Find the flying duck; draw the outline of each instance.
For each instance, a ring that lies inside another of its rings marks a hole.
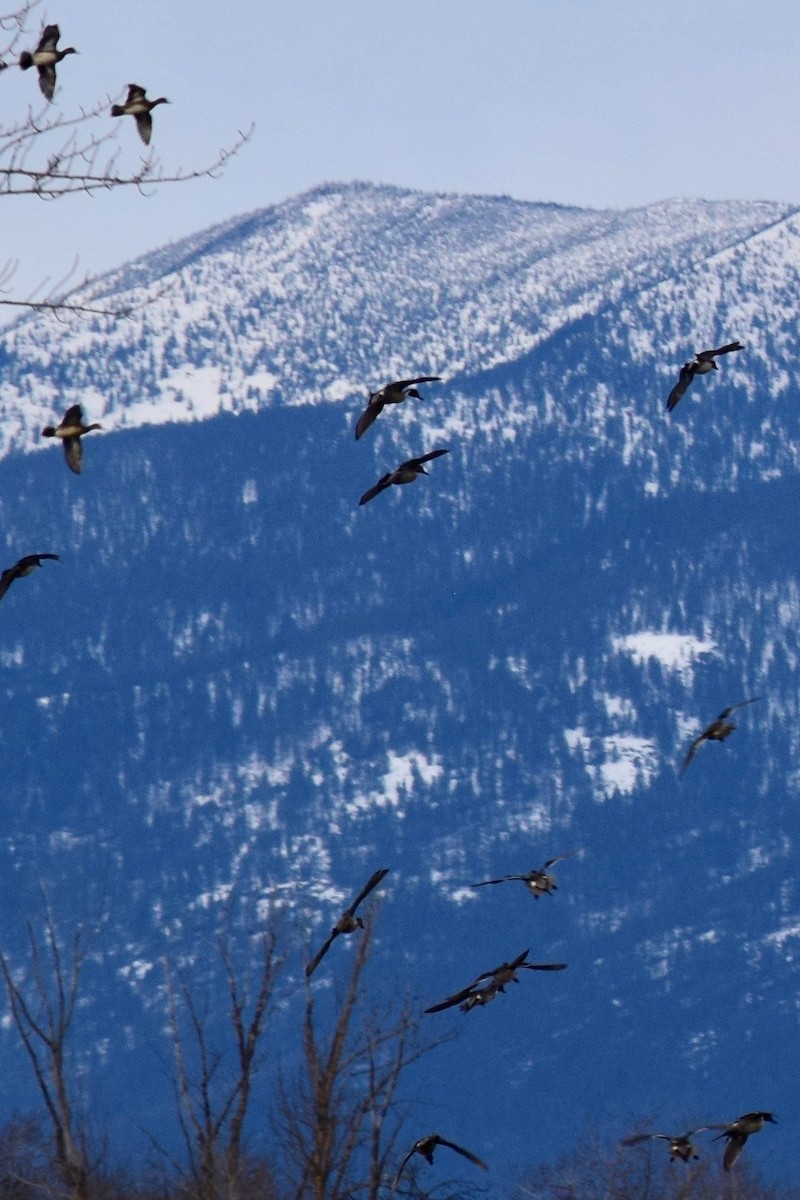
[[[565,969],[568,964],[562,963],[532,964],[525,961],[529,952],[527,949],[510,962],[504,962],[497,967],[478,976],[470,985],[439,1003],[426,1009],[425,1013],[434,1013],[459,1005],[462,1011],[466,1012],[477,1006],[483,1006],[492,1000],[500,993],[505,993],[505,985],[511,982],[519,982],[517,975],[518,970],[523,969],[535,971],[559,971]],[[486,985],[480,986],[483,980],[489,981]]]
[[[437,449],[419,457],[408,460],[393,471],[386,474],[375,485],[362,495],[358,505],[364,505],[373,499],[379,494],[393,484],[400,485],[411,483],[420,475],[428,475],[422,464],[448,453],[448,449]]]
[[[51,553],[43,553],[41,554],[31,554],[23,557],[12,566],[2,571],[0,575],[0,599],[1,601],[14,581],[29,575],[37,568],[41,566],[43,560],[51,560],[60,561],[59,555]]]
[[[718,348],[699,352],[681,367],[678,381],[671,391],[667,401],[667,411],[672,412],[693,380],[696,375],[703,375],[719,368],[714,358],[734,351],[738,351],[744,348],[738,340]]]
[[[428,1163],[432,1165],[434,1152],[438,1145],[445,1146],[453,1150],[484,1170],[488,1170],[488,1166],[484,1161],[467,1149],[437,1134],[431,1134],[417,1140],[405,1156],[395,1177],[393,1188],[396,1189],[401,1175],[405,1167],[414,1154],[418,1154],[425,1158]]]
[[[773,1114],[767,1111],[746,1113],[724,1128],[722,1133],[712,1140],[719,1140],[724,1137],[728,1139],[723,1159],[723,1167],[726,1172],[730,1170],[736,1161],[750,1135],[760,1131],[766,1122],[778,1124]]]
[[[679,773],[682,776],[695,757],[698,749],[703,742],[710,741],[723,742],[736,728],[736,723],[726,720],[735,710],[758,701],[761,697],[757,696],[728,707],[723,710],[714,721],[693,740],[682,762]]]
[[[386,404],[398,404],[409,398],[424,399],[414,385],[421,383],[440,381],[442,377],[424,376],[411,379],[394,381],[387,384],[378,391],[369,393],[368,406],[358,420],[355,429],[355,439],[359,440],[376,419]]]
[[[691,1140],[693,1135],[702,1131],[720,1129],[725,1128],[720,1125],[694,1127],[682,1135],[670,1135],[662,1133],[645,1133],[636,1135],[623,1139],[620,1144],[624,1146],[632,1146],[650,1139],[662,1139],[669,1142],[670,1162],[677,1158],[687,1163],[691,1160],[699,1160],[699,1155]]]
[[[135,84],[129,84],[127,97],[124,103],[111,105],[111,117],[120,117],[126,115],[134,115],[139,134],[145,145],[149,145],[152,132],[152,120],[151,113],[153,108],[160,104],[169,102],[164,96],[153,100],[147,100],[145,88]]]
[[[380,883],[388,872],[390,868],[382,868],[375,872],[347,909],[342,913],[325,942],[314,957],[305,968],[306,977],[310,977],[316,969],[334,941],[338,936],[352,933],[359,929],[364,929],[363,918],[355,916],[356,910],[373,889]]]
[[[540,869],[534,869],[526,874],[513,874],[469,885],[474,888],[497,884],[507,881],[522,881],[536,900],[543,894],[552,894],[557,888],[556,879],[552,874],[548,874],[548,869],[557,863],[574,855],[579,852],[575,850],[557,856],[546,861]]]
[[[101,425],[94,423],[87,426],[84,421],[83,410],[79,403],[70,407],[57,427],[47,426],[42,430],[42,437],[56,437],[62,439],[67,467],[76,474],[80,474],[82,470],[82,459],[83,455],[81,437],[91,431],[102,429]]]
[[[53,24],[45,26],[36,49],[32,52],[25,51],[20,54],[19,65],[22,70],[26,70],[33,66],[37,66],[39,87],[48,102],[52,101],[56,84],[56,66],[66,55],[79,53],[73,46],[60,50],[56,49],[60,34],[59,25]]]

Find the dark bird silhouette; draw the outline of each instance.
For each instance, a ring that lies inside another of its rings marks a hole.
[[[636,1135],[623,1139],[620,1144],[624,1146],[632,1146],[650,1139],[662,1139],[669,1142],[670,1162],[677,1158],[684,1162],[700,1159],[696,1148],[691,1141],[692,1136],[705,1130],[725,1129],[725,1127],[719,1124],[696,1127],[681,1135],[670,1135],[662,1133],[645,1133]]]
[[[42,430],[42,437],[56,437],[62,439],[67,467],[76,474],[80,474],[82,470],[83,451],[81,441],[82,436],[94,430],[99,430],[103,427],[96,423],[86,425],[84,421],[83,410],[79,403],[70,407],[57,427],[47,426]]]
[[[437,449],[419,457],[408,460],[393,471],[386,474],[375,485],[362,495],[358,505],[364,505],[392,485],[401,485],[413,482],[420,475],[428,475],[422,464],[448,453],[448,449]]]
[[[725,708],[692,742],[682,762],[679,773],[682,776],[695,757],[698,749],[703,742],[710,741],[723,742],[736,728],[736,724],[726,719],[736,710],[760,700],[762,698],[757,696]]]
[[[425,1158],[428,1163],[432,1165],[434,1153],[437,1146],[445,1146],[456,1152],[484,1170],[488,1170],[487,1164],[475,1154],[463,1147],[437,1134],[431,1134],[417,1140],[405,1156],[398,1170],[394,1180],[393,1189],[397,1187],[401,1175],[405,1167],[414,1154],[418,1154]]]
[[[164,96],[153,100],[147,100],[145,88],[135,84],[129,84],[127,98],[123,104],[114,104],[111,109],[111,117],[118,117],[129,115],[134,116],[139,134],[144,144],[149,145],[152,132],[152,109],[158,105],[169,102]]]
[[[425,1013],[435,1013],[458,1005],[465,1012],[470,1011],[473,1007],[486,1005],[500,993],[505,993],[505,986],[511,982],[518,982],[517,973],[520,969],[536,971],[559,971],[565,969],[567,964],[561,963],[534,964],[525,961],[529,952],[527,949],[510,962],[505,962],[489,971],[480,974],[470,985],[439,1003],[426,1009]],[[481,986],[484,980],[489,980],[487,984]]]
[[[778,1124],[772,1113],[762,1111],[744,1114],[726,1127],[722,1127],[723,1131],[714,1141],[724,1137],[728,1139],[723,1158],[723,1167],[726,1172],[731,1169],[742,1150],[749,1136],[761,1130],[765,1122]]]
[[[357,441],[374,422],[383,409],[388,404],[398,404],[409,398],[424,399],[414,385],[421,383],[440,381],[442,377],[424,376],[411,379],[395,381],[387,384],[378,391],[369,393],[368,405],[364,412],[357,421],[355,429],[355,437]]]
[[[307,978],[311,976],[329,949],[335,939],[340,935],[349,934],[364,928],[363,920],[355,914],[357,909],[374,888],[381,882],[388,872],[390,868],[383,868],[376,871],[348,908],[344,911],[336,923],[327,939],[314,957],[306,967],[305,972]]]
[[[53,100],[56,83],[56,67],[67,55],[79,53],[74,47],[68,47],[62,50],[56,48],[61,33],[57,24],[45,26],[36,49],[32,52],[25,51],[20,54],[19,65],[23,71],[33,66],[37,66],[39,87],[48,102]]]
[[[522,881],[537,901],[540,895],[551,894],[557,889],[557,883],[554,875],[548,873],[548,869],[557,863],[575,855],[578,851],[574,850],[546,860],[541,869],[533,869],[526,874],[511,874],[469,885],[474,888],[498,884],[507,881]]]
[[[743,346],[738,340],[731,343],[715,349],[698,352],[693,359],[688,361],[681,367],[678,381],[671,391],[667,401],[667,411],[672,412],[684,394],[696,375],[703,375],[719,368],[715,360],[716,357],[735,351],[743,350]]]
[[[44,553],[40,554],[31,554],[23,557],[11,567],[4,569],[0,575],[0,599],[1,601],[14,581],[27,576],[42,565],[42,560],[51,560],[60,561],[60,556],[52,553]]]

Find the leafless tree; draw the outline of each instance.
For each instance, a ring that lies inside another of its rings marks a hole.
[[[237,133],[230,145],[221,149],[204,165],[189,170],[164,168],[152,150],[148,151],[133,170],[121,166],[116,124],[109,119],[110,97],[98,100],[92,107],[67,114],[46,104],[0,123],[0,197],[28,195],[50,201],[74,193],[92,194],[119,188],[135,188],[143,192],[160,185],[217,175],[250,137],[250,130]],[[75,283],[75,263],[63,279],[49,286],[45,297],[18,299],[0,295],[0,304],[35,309],[48,309],[58,313],[100,313],[108,315],[126,315],[131,309],[117,309],[81,296],[80,300],[69,297]],[[17,62],[20,44],[33,33],[33,14],[41,0],[25,0],[16,9],[0,14],[0,86],[2,82],[2,70]],[[0,294],[9,290],[19,263],[9,258],[0,269]]]
[[[255,967],[238,971],[234,958],[233,935],[227,932],[218,938],[216,949],[228,996],[228,1054],[216,1044],[208,1007],[200,1002],[196,983],[176,971],[169,960],[165,960],[168,1026],[173,1062],[173,1078],[178,1116],[186,1155],[185,1165],[171,1159],[183,1194],[195,1200],[233,1200],[267,1194],[263,1177],[256,1192],[253,1173],[264,1172],[245,1153],[245,1130],[255,1075],[263,1060],[266,1023],[281,962],[277,952],[277,936],[273,926],[248,945],[248,953],[255,956]]]
[[[422,1040],[414,1007],[406,1000],[389,1012],[382,1012],[364,995],[363,978],[372,947],[374,915],[368,916],[359,939],[344,992],[330,1020],[319,1018],[314,983],[307,981],[303,1026],[302,1065],[299,1078],[282,1081],[276,1122],[281,1160],[288,1179],[288,1196],[293,1200],[345,1200],[357,1196],[377,1200],[381,1190],[390,1187],[398,1161],[398,1139],[401,1133],[405,1108],[400,1098],[400,1086],[409,1067],[441,1043]]]
[[[76,1117],[68,1061],[68,1042],[74,1018],[82,969],[85,964],[91,937],[90,927],[81,923],[66,943],[59,937],[50,907],[45,896],[41,930],[37,930],[32,922],[27,923],[27,962],[20,971],[15,971],[7,955],[0,950],[0,965],[5,983],[12,1022],[22,1042],[43,1100],[54,1139],[55,1165],[64,1191],[71,1200],[88,1200],[91,1163],[85,1127]]]

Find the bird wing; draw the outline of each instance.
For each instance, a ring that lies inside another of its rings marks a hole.
[[[686,363],[680,370],[679,378],[669,395],[666,407],[668,412],[673,411],[691,383],[695,373],[691,363]]]
[[[373,424],[385,406],[383,400],[370,400],[365,410],[359,418],[356,424],[355,431],[355,439],[359,440],[370,426]]]
[[[5,596],[11,585],[18,576],[18,564],[3,571],[0,575],[0,601]]]
[[[399,1182],[402,1173],[405,1167],[416,1151],[418,1143],[415,1143],[405,1156],[395,1176],[393,1184],[393,1191],[395,1190]]]
[[[739,708],[744,707],[760,700],[761,696],[756,696],[728,707],[719,714],[718,720],[724,720]]]
[[[387,473],[379,480],[377,484],[364,493],[360,499],[359,506],[364,505],[376,497],[380,493],[391,485],[392,473]]]
[[[130,83],[128,86],[128,93],[125,104],[127,104],[146,99],[146,89],[142,86]]]
[[[45,98],[49,101],[53,100],[56,83],[56,72],[54,64],[42,64],[37,66],[39,88]]]
[[[52,553],[42,553],[40,554],[33,554],[24,556],[15,564],[15,568],[20,572],[31,566],[40,566],[42,560],[53,560],[60,561],[60,556]]]
[[[497,884],[511,880],[524,880],[528,877],[520,875],[510,875],[495,879],[492,879],[469,885],[471,887],[478,887]]]
[[[631,1136],[621,1140],[620,1145],[629,1146],[639,1144],[644,1141],[656,1138],[663,1139],[671,1141],[675,1140],[670,1134],[655,1133],[644,1133]]]
[[[441,377],[429,376],[422,376],[409,379],[399,380],[387,386],[404,390],[417,384],[436,381],[441,381]]]
[[[57,24],[46,25],[43,31],[37,46],[37,52],[48,51],[55,51],[60,35],[60,30]]]
[[[140,137],[145,145],[149,145],[151,139],[152,129],[152,118],[149,112],[134,113],[137,129]]]
[[[542,870],[546,870],[557,863],[573,856],[578,853],[578,849],[573,851],[567,852],[547,860],[543,865]]]
[[[426,454],[406,461],[397,469],[401,470],[407,467],[414,467],[422,464],[426,462],[437,458],[449,452],[449,449],[437,449]]]
[[[729,1140],[724,1153],[723,1162],[724,1171],[730,1171],[742,1150],[747,1140],[748,1135],[739,1132],[727,1133]]]
[[[439,1003],[426,1009],[424,1013],[435,1013],[455,1006],[461,1003],[469,997],[474,994],[475,984],[470,985]]]
[[[308,964],[305,969],[306,978],[310,978],[338,935],[338,930],[334,929],[313,958]]]
[[[567,968],[567,963],[548,963],[544,964],[520,963],[518,969],[528,969],[538,971],[559,971]]]
[[[734,351],[738,351],[745,348],[738,340],[718,348],[699,352],[696,357],[701,360],[711,361],[714,357],[723,355]]]
[[[436,1140],[437,1144],[450,1148],[484,1170],[488,1170],[488,1165],[475,1154],[463,1147],[436,1134]]]
[[[509,962],[503,962],[497,967],[478,976],[470,987],[474,988],[481,980],[494,977],[501,971],[508,969],[515,970],[524,964],[530,950],[527,949],[519,955],[515,959]]]
[[[65,427],[84,423],[84,416],[82,406],[78,403],[68,408],[61,421],[59,427]]]
[[[699,747],[706,738],[708,730],[706,729],[693,740],[683,760],[679,769],[679,776],[683,775],[693,760]]]
[[[82,461],[83,453],[81,441],[79,436],[68,437],[63,439],[65,457],[67,465],[72,472],[80,475],[82,471]]]
[[[351,904],[349,908],[344,911],[348,914],[353,915],[358,907],[369,894],[382,880],[388,874],[389,868],[383,868],[376,871]]]

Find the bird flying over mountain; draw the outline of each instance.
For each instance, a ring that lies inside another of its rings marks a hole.
[[[519,981],[516,973],[522,969],[537,971],[559,971],[565,969],[568,964],[560,963],[535,964],[526,962],[529,949],[510,962],[504,962],[497,967],[481,974],[468,986],[441,1002],[426,1009],[425,1013],[435,1013],[458,1005],[465,1012],[477,1006],[483,1006],[505,991],[506,984]]]
[[[540,895],[551,894],[557,889],[557,883],[554,875],[548,873],[550,867],[576,854],[577,849],[546,860],[541,869],[533,869],[525,874],[511,874],[469,885],[474,888],[498,884],[507,881],[522,881],[537,901]]]
[[[331,931],[329,936],[317,953],[305,968],[306,977],[310,977],[330,948],[333,942],[338,936],[352,933],[359,929],[364,929],[364,924],[362,918],[355,915],[357,909],[374,888],[381,882],[388,872],[390,868],[383,868],[376,871],[349,906],[341,915]]]
[[[699,1159],[699,1155],[691,1139],[695,1134],[707,1130],[725,1129],[724,1125],[712,1125],[695,1127],[680,1135],[673,1135],[655,1132],[639,1134],[623,1139],[620,1144],[624,1146],[632,1146],[651,1139],[662,1139],[669,1142],[670,1162],[677,1158],[684,1162]]]
[[[772,1112],[758,1111],[744,1114],[726,1127],[723,1127],[723,1131],[714,1141],[724,1137],[728,1139],[723,1158],[723,1167],[726,1172],[730,1170],[739,1156],[749,1136],[761,1130],[766,1122],[778,1124]]]
[[[27,576],[42,565],[42,560],[51,560],[60,561],[59,555],[51,553],[43,553],[39,554],[31,554],[23,557],[12,566],[2,571],[0,575],[0,599],[1,601],[14,581]]]
[[[736,728],[736,724],[728,719],[734,711],[758,701],[762,698],[757,696],[725,708],[692,742],[682,762],[679,773],[682,777],[693,760],[699,747],[706,741],[714,741],[723,742]]]
[[[362,495],[358,505],[364,505],[392,485],[401,485],[410,483],[416,480],[419,475],[428,475],[422,464],[450,452],[446,449],[437,449],[419,457],[408,460],[393,471],[386,474],[375,485]]]
[[[103,428],[98,424],[85,425],[81,404],[76,404],[69,408],[57,427],[47,426],[42,431],[42,437],[56,437],[62,439],[66,462],[70,470],[77,474],[81,474],[83,455],[81,437],[89,432]]]
[[[386,405],[400,403],[409,398],[424,399],[414,385],[421,383],[441,381],[441,377],[429,376],[422,376],[388,383],[378,391],[369,393],[368,406],[356,422],[355,433],[355,439],[359,440],[376,419]]]
[[[681,367],[678,381],[671,391],[667,401],[667,411],[672,412],[684,394],[696,375],[703,375],[719,368],[714,358],[728,353],[745,349],[738,340],[718,348],[699,352]]]
[[[487,1164],[475,1154],[463,1147],[437,1134],[431,1134],[417,1140],[405,1156],[396,1174],[393,1186],[395,1190],[405,1167],[414,1154],[418,1154],[425,1158],[428,1163],[432,1165],[434,1152],[438,1146],[444,1146],[456,1152],[484,1170],[488,1170]]]

